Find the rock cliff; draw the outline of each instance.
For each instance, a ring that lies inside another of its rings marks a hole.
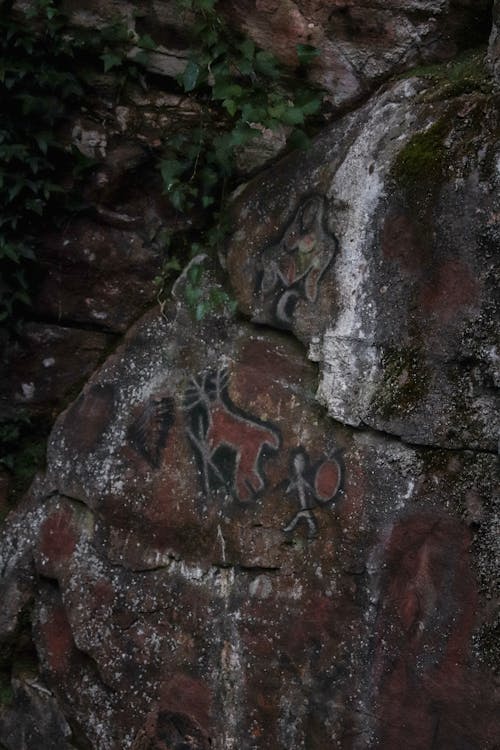
[[[500,235],[500,156],[496,25],[488,48],[463,51],[489,38],[492,8],[487,2],[248,3],[235,0],[220,7],[234,25],[292,65],[295,42],[315,44],[322,52],[309,74],[327,88],[333,115],[307,151],[294,152],[259,169],[230,199],[232,232],[219,259],[239,306],[237,316],[217,312],[195,323],[184,301],[181,275],[171,300],[159,310],[153,280],[161,263],[157,234],[174,219],[148,155],[159,131],[197,116],[192,102],[162,91],[158,79],[147,92],[132,88],[128,98],[100,118],[106,95],[74,119],[71,137],[100,162],[86,188],[94,213],[44,237],[44,268],[32,321],[9,351],[11,376],[1,387],[5,414],[21,403],[35,414],[59,414],[49,437],[46,466],[1,528],[0,560],[2,684],[0,746],[10,750],[85,748],[112,750],[381,748],[495,750],[500,736],[498,681],[498,496],[496,492],[498,433],[498,254]],[[146,32],[155,24],[164,36],[164,58],[182,59],[182,32],[170,3],[120,4],[120,9]],[[98,26],[117,3],[67,2],[76,23]],[[440,62],[430,69],[406,70],[421,62]],[[220,278],[214,265],[204,283]]]

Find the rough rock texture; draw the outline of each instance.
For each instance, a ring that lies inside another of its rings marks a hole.
[[[359,4],[353,0],[336,0],[332,3],[303,0],[280,2],[269,0],[254,3],[247,0],[227,0],[228,17],[235,20],[259,45],[271,50],[285,63],[294,67],[298,64],[296,44],[311,44],[321,52],[310,73],[310,78],[329,91],[334,105],[343,105],[359,98],[382,80],[400,70],[431,61],[450,59],[460,48],[474,46],[486,41],[490,28],[488,13],[491,3],[486,0],[479,2],[456,2],[445,0],[405,0],[401,2],[382,2],[374,0]]]
[[[313,0],[260,0],[254,3],[247,0],[226,0],[219,5],[231,25],[241,30],[263,48],[271,51],[285,64],[292,68],[299,67],[296,44],[314,45],[321,52],[307,75],[326,90],[334,106],[344,106],[360,98],[392,74],[419,64],[450,59],[460,50],[486,43],[491,26],[491,0],[406,0],[395,2],[340,0],[330,3]],[[174,2],[151,0],[140,4],[113,0],[65,0],[63,7],[70,13],[75,24],[99,28],[121,16],[134,33],[150,33],[161,45],[150,57],[148,66],[153,72],[172,78],[184,69],[188,58],[188,32],[192,19],[189,13],[179,11]]]
[[[60,402],[74,394],[75,389],[79,389],[96,368],[99,362],[113,341],[113,337],[100,332],[36,323],[32,322],[24,326],[20,334],[11,344],[6,353],[5,371],[9,371],[9,377],[2,378],[0,382],[0,414],[3,419],[13,418],[19,409],[28,409],[31,415],[36,416],[45,415],[55,417],[60,412]]]
[[[472,649],[472,634],[489,625],[488,612],[478,603],[478,559],[471,558],[471,531],[462,521],[468,497],[475,497],[485,528],[491,523],[490,485],[495,459],[486,454],[415,449],[368,431],[354,431],[329,421],[314,401],[315,371],[304,359],[301,348],[282,335],[211,319],[198,330],[181,309],[167,321],[154,315],[142,321],[58,421],[50,441],[47,477],[33,488],[31,500],[12,517],[4,533],[1,635],[5,640],[15,632],[18,612],[34,597],[33,629],[50,711],[55,697],[57,705],[47,737],[62,737],[67,730],[57,711],[86,738],[89,747],[294,748],[400,747],[411,730],[415,748],[452,747],[463,740],[472,748],[494,748],[499,729],[491,680]],[[12,712],[24,714],[16,698],[0,715],[3,728],[12,726]]]
[[[58,418],[49,441],[47,468],[0,529],[0,746],[9,750],[270,750],[396,750],[496,750],[499,736],[498,572],[500,521],[496,489],[498,420],[498,250],[500,237],[498,100],[482,68],[472,77],[445,67],[438,76],[396,81],[322,132],[307,152],[289,156],[236,192],[232,202],[234,232],[221,258],[241,309],[237,319],[216,315],[196,324],[182,302],[182,276],[173,301],[161,311],[151,309],[164,229],[177,219],[161,195],[152,157],[162,134],[193,121],[198,112],[191,101],[155,90],[132,92],[106,109],[106,94],[76,115],[65,136],[101,165],[84,191],[87,215],[45,237],[44,266],[36,309],[43,321],[29,324],[9,353],[12,376],[1,391],[4,414],[19,403],[39,414],[57,411],[85,378],[83,390]],[[234,20],[279,53],[308,40],[342,57],[343,68],[325,53],[322,65],[338,74],[337,102],[354,98],[399,66],[449,54],[479,4],[442,2],[370,3],[369,13],[352,3],[289,3],[273,3],[233,4]],[[183,49],[182,24],[169,3],[147,2],[135,18],[132,3],[77,1],[67,4],[82,24],[97,25],[120,10],[141,33],[163,28],[165,50]],[[6,509],[4,473],[0,477],[0,514]]]
[[[321,378],[318,397],[333,417],[354,426],[364,424],[401,437],[410,442],[454,448],[496,449],[498,422],[498,330],[495,325],[494,289],[498,286],[499,198],[498,108],[495,98],[475,93],[441,101],[420,79],[403,80],[328,130],[307,153],[290,158],[239,193],[233,204],[238,228],[228,250],[226,264],[241,305],[254,321],[291,330],[309,346],[309,356],[320,364]]]
[[[500,4],[496,1],[493,7],[493,25],[489,40],[488,59],[489,65],[497,84],[500,83]]]

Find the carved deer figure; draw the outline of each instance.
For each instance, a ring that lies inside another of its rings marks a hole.
[[[231,401],[227,392],[228,376],[227,370],[223,369],[204,375],[198,380],[193,377],[186,393],[185,407],[190,415],[190,424],[188,434],[201,459],[204,484],[206,493],[210,495],[210,477],[211,473],[232,492],[239,501],[247,502],[264,488],[265,479],[261,466],[264,449],[277,450],[280,445],[280,436],[277,429],[239,411]],[[234,454],[234,476],[230,476],[217,461],[217,452],[225,446]]]

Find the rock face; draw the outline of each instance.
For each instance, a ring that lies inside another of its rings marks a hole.
[[[0,529],[0,746],[9,750],[211,750],[446,749],[496,750],[500,734],[498,676],[498,546],[500,523],[495,489],[499,376],[497,316],[500,169],[498,101],[482,66],[483,50],[466,64],[393,83],[319,134],[308,151],[288,156],[239,190],[231,202],[234,231],[221,257],[241,312],[237,319],[218,313],[196,324],[182,300],[182,276],[173,300],[160,311],[150,308],[160,256],[160,234],[173,216],[158,192],[148,150],[176,115],[192,118],[191,103],[144,92],[108,116],[106,127],[81,115],[70,136],[103,162],[85,196],[93,209],[86,218],[45,239],[45,271],[36,305],[47,321],[29,324],[11,355],[12,378],[2,392],[4,408],[24,398],[35,412],[59,408],[53,393],[69,394],[85,378],[83,389],[58,418],[48,443],[47,468]],[[353,65],[381,23],[385,32],[372,70],[337,95],[348,99],[399,64],[426,56],[411,38],[425,21],[429,55],[440,54],[478,5],[438,3],[374,4],[370,17],[346,2],[329,8],[290,2],[283,39],[319,43],[301,30],[307,18],[325,46],[331,29],[351,40],[335,52]],[[267,22],[268,46],[277,45],[281,4],[231,5],[256,39]],[[82,23],[96,23],[117,4],[73,3]],[[146,32],[152,11],[168,13],[169,5],[149,3],[141,21]]]
[[[354,426],[367,425],[415,443],[455,448],[495,449],[498,371],[498,337],[492,322],[494,289],[498,282],[497,252],[499,239],[498,113],[495,100],[478,93],[440,100],[420,79],[409,79],[390,88],[359,111],[343,119],[322,136],[306,154],[290,158],[239,194],[234,207],[238,227],[225,261],[241,305],[254,321],[293,331],[309,348],[309,356],[320,364],[321,376],[318,397],[334,418]]]
[[[34,596],[34,638],[53,718],[45,731],[55,747],[62,746],[67,726],[79,728],[91,748],[155,747],[352,747],[398,747],[411,730],[417,748],[453,746],[467,737],[468,747],[493,748],[499,727],[487,674],[472,653],[472,634],[489,619],[479,605],[469,528],[460,520],[468,498],[476,498],[486,533],[491,522],[490,487],[494,456],[411,448],[368,431],[354,431],[329,421],[314,402],[315,373],[298,346],[283,336],[213,319],[197,330],[181,309],[168,320],[152,315],[142,321],[58,421],[50,441],[47,476],[32,491],[32,500],[12,518],[4,534],[1,634],[5,640],[14,633],[18,614]],[[16,699],[1,715],[8,749],[19,747],[9,733],[25,706]],[[30,680],[20,673],[20,689],[30,692]],[[467,719],[471,702],[478,706],[470,723]]]
[[[310,0],[290,0],[283,2],[268,0],[252,3],[247,0],[227,0],[228,16],[236,21],[260,46],[272,50],[282,61],[291,66],[298,65],[296,44],[309,44],[315,46],[320,53],[310,73],[311,79],[329,91],[334,105],[341,106],[358,99],[381,81],[400,70],[431,61],[450,59],[465,44],[471,47],[486,41],[490,29],[489,2],[468,2],[407,0],[396,3],[385,3],[374,0],[362,4],[349,0],[336,0],[332,3],[323,3]]]
[[[498,2],[495,2],[493,9],[493,25],[489,40],[488,61],[493,75],[497,83],[500,83],[500,34],[499,30],[500,22],[500,6]]]
[[[261,48],[272,51],[281,62],[292,68],[298,68],[297,44],[313,45],[320,53],[308,73],[310,80],[326,90],[334,107],[344,107],[371,91],[382,81],[395,73],[416,65],[451,59],[460,50],[486,43],[491,27],[491,0],[404,0],[398,3],[373,0],[360,4],[352,0],[336,0],[332,3],[309,0],[287,0],[283,3],[272,0],[224,0],[219,6],[231,26],[236,27],[255,41]],[[65,0],[63,6],[70,14],[75,24],[90,27],[102,27],[119,17],[124,18],[130,29],[137,34],[150,33],[161,45],[150,57],[148,64],[153,72],[172,78],[182,72],[188,59],[187,44],[192,18],[189,13],[181,13],[175,3],[150,0],[142,3],[139,11],[135,2],[83,0]]]

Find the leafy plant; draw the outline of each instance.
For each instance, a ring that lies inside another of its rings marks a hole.
[[[231,31],[215,8],[216,0],[181,0],[181,7],[193,15],[192,34],[193,53],[178,81],[184,92],[197,99],[201,112],[198,126],[167,139],[159,166],[165,191],[177,212],[195,217],[197,231],[186,256],[194,258],[200,251],[215,256],[228,231],[225,206],[228,193],[237,183],[237,156],[249,142],[262,136],[262,131],[286,130],[288,148],[307,145],[306,124],[321,108],[321,93],[299,80],[289,81],[272,53],[258,49],[252,41]],[[197,316],[201,317],[218,303],[233,305],[226,294],[215,293],[203,298],[201,266],[190,265],[186,287],[186,300]],[[169,259],[159,278],[160,298],[164,300],[172,267],[172,258],[179,259],[179,250],[185,256],[185,238],[174,235],[168,238]],[[297,45],[300,64],[308,65],[319,52],[310,45]]]
[[[70,114],[83,99],[90,86],[92,65],[99,54],[105,72],[112,70],[119,88],[127,76],[141,76],[136,62],[144,63],[154,43],[148,35],[139,37],[128,30],[122,22],[113,23],[98,32],[70,29],[66,15],[56,6],[55,0],[35,0],[25,8],[15,9],[12,0],[0,0],[0,93],[2,104],[0,130],[0,322],[10,318],[30,302],[28,278],[30,267],[35,267],[37,243],[42,230],[50,223],[59,220],[72,205],[68,190],[92,163],[75,148],[64,144],[61,133]],[[133,45],[136,49],[135,62],[131,62],[126,57]]]
[[[0,468],[8,473],[10,477],[9,486],[9,505],[12,506],[28,487],[37,471],[45,465],[46,442],[49,426],[45,420],[33,420],[20,411],[15,417],[0,423]],[[0,521],[4,512],[8,512],[9,507],[5,507],[0,513]]]
[[[112,75],[118,92],[128,76],[142,79],[143,74],[135,63],[146,64],[149,53],[157,47],[150,35],[139,36],[119,21],[98,32],[72,29],[54,0],[34,0],[25,10],[16,9],[12,0],[0,0],[0,91],[2,98],[2,119],[0,131],[0,322],[16,314],[30,303],[29,282],[30,270],[36,268],[37,245],[43,229],[63,216],[68,207],[68,193],[73,183],[93,163],[63,141],[61,134],[71,114],[88,93],[93,65],[99,58],[105,73]],[[321,108],[321,93],[295,79],[292,85],[271,54],[256,47],[252,41],[232,32],[215,9],[215,0],[179,0],[182,7],[192,17],[193,54],[178,82],[183,91],[198,101],[201,113],[197,127],[180,132],[166,140],[159,166],[164,188],[176,212],[193,217],[190,233],[165,234],[165,248],[168,258],[158,280],[158,298],[164,303],[172,274],[201,252],[215,256],[227,232],[226,197],[237,182],[236,157],[250,141],[261,136],[263,130],[287,129],[289,147],[307,144],[306,124]],[[234,305],[220,288],[201,292],[203,272],[199,263],[191,263],[185,287],[186,299],[198,318],[218,304]],[[309,45],[296,46],[300,65],[308,65],[317,55],[317,50]]]
[[[38,234],[42,225],[46,224],[48,214],[53,213],[61,203],[64,188],[57,179],[58,168],[68,160],[68,155],[61,145],[57,132],[64,119],[68,105],[83,94],[82,84],[71,70],[70,62],[74,54],[73,41],[61,34],[62,22],[61,15],[51,0],[38,0],[24,11],[14,12],[10,2],[2,2],[0,20],[0,91],[2,102],[2,117],[0,125],[0,255],[1,265],[0,288],[0,321],[10,316],[19,305],[30,304],[26,272],[27,263],[34,261]]]

